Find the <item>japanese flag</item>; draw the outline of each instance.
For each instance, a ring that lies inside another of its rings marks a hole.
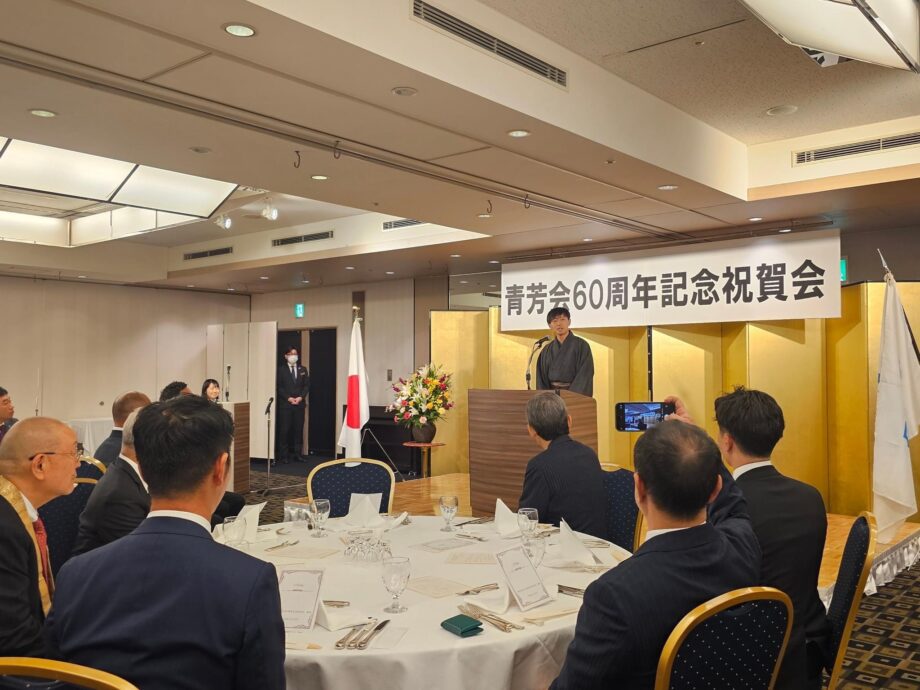
[[[338,445],[344,448],[345,458],[361,458],[361,429],[369,421],[369,407],[367,393],[367,381],[363,350],[362,334],[357,318],[354,322],[351,337],[347,386],[347,409],[338,441]]]

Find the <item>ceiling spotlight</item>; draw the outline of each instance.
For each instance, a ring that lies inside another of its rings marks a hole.
[[[314,174],[316,175],[311,175],[311,179],[317,181],[324,181],[329,179],[328,176],[319,174]]]
[[[260,276],[260,279],[263,280],[269,280],[269,276]]]
[[[507,135],[513,138],[522,138],[530,136],[531,132],[527,130],[523,129],[514,129],[507,132]]]
[[[253,27],[243,24],[232,23],[222,26],[225,32],[235,37],[240,37],[244,38],[251,37],[257,33]]]
[[[751,217],[747,219],[751,222],[759,222],[764,220],[763,217]]]
[[[393,271],[385,271],[386,275],[394,275],[395,272]]]
[[[211,148],[203,146],[193,146],[188,149],[197,154],[209,154],[212,150]]]
[[[779,229],[778,232],[783,234],[792,232],[792,228],[781,228],[783,229]]]
[[[347,266],[346,265],[345,270],[355,270],[355,267],[353,266]]]
[[[461,255],[459,254],[451,254],[450,257],[452,259],[459,259]]]
[[[235,288],[231,287],[229,287],[228,286],[227,291],[235,291]]]
[[[491,260],[487,263],[494,264],[499,264],[502,263],[498,260]]]
[[[310,282],[310,281],[306,279],[302,279],[301,282],[303,284],[309,284]]]
[[[593,238],[583,238],[582,242],[592,242],[593,240]]]
[[[85,275],[78,275],[79,280],[80,279],[84,279],[88,277]]]
[[[468,281],[466,280],[460,280],[459,283],[462,284],[468,284]]]
[[[399,86],[391,89],[391,93],[395,95],[400,96],[407,97],[416,95],[418,92],[418,90],[412,87],[406,86]]]
[[[786,104],[788,105],[780,105],[772,107],[766,110],[765,114],[769,116],[780,116],[793,114],[798,111],[798,106]]]
[[[661,191],[673,191],[678,189],[678,186],[673,184],[663,184],[665,185],[660,185],[656,188]]]
[[[220,227],[225,230],[231,229],[232,225],[232,219],[228,216],[222,214],[215,218],[213,222]]]
[[[279,216],[278,209],[272,205],[270,201],[266,200],[263,208],[261,212],[261,216],[266,219],[273,221],[277,220]]]
[[[28,111],[31,115],[42,118],[53,118],[57,116],[56,112],[44,109],[32,109]]]
[[[479,213],[477,217],[481,219],[488,219],[492,217],[492,215],[493,214],[484,212],[485,213]]]

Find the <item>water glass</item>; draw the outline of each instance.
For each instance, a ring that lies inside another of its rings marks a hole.
[[[245,540],[246,523],[246,519],[241,519],[237,516],[231,516],[224,519],[222,524],[224,537],[227,545],[236,548],[240,548]]]
[[[315,499],[309,506],[309,513],[314,526],[313,537],[325,537],[323,526],[330,513],[331,509],[330,501],[327,499]]]
[[[383,610],[392,614],[405,612],[407,608],[400,604],[399,597],[408,584],[410,573],[410,560],[406,557],[390,557],[383,560],[382,577],[384,585],[393,598],[392,603]]]
[[[522,536],[533,536],[536,532],[539,519],[538,510],[534,508],[520,508],[517,513],[518,517],[518,523]]]
[[[292,508],[291,513],[292,527],[296,530],[306,530],[308,526],[309,518],[308,510],[304,508]]]
[[[457,496],[441,496],[439,500],[440,512],[445,521],[445,526],[440,531],[449,532],[455,531],[451,523],[458,510],[459,500]]]
[[[351,530],[346,533],[345,539],[347,546],[344,555],[347,559],[354,560],[360,560],[367,547],[367,543],[373,533],[369,530]]]
[[[546,548],[546,539],[534,536],[526,536],[522,539],[524,551],[535,568],[539,566],[544,557]]]

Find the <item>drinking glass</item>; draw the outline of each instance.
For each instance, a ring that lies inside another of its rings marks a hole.
[[[313,537],[325,537],[323,526],[330,513],[331,507],[329,499],[315,499],[310,505],[310,513],[314,526]]]
[[[544,557],[546,548],[546,539],[533,536],[525,536],[523,539],[523,549],[535,568],[539,566]]]
[[[459,501],[457,496],[441,496],[439,500],[440,512],[445,521],[445,526],[440,531],[449,532],[455,531],[451,523],[458,510]]]
[[[304,508],[291,508],[292,527],[296,530],[304,530],[308,528],[309,515],[308,510]]]
[[[392,604],[384,609],[385,612],[394,614],[404,612],[408,609],[399,603],[399,597],[408,584],[410,572],[410,562],[408,557],[391,557],[385,559],[383,563],[382,576],[384,585],[393,598]]]
[[[237,516],[231,516],[224,519],[223,523],[223,532],[225,539],[227,545],[236,548],[240,548],[244,540],[245,536],[246,523],[245,519],[241,519]]]
[[[520,508],[517,513],[518,517],[518,523],[522,536],[533,536],[536,532],[539,518],[537,509],[533,508]]]

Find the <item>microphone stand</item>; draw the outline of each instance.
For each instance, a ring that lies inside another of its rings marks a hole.
[[[266,440],[266,461],[267,465],[266,470],[266,484],[265,489],[249,491],[264,497],[275,491],[279,491],[302,486],[302,482],[272,488],[270,486],[271,472],[271,468],[274,463],[271,457],[271,440],[272,418],[271,411],[273,400],[269,402],[265,412],[267,429]]]
[[[529,357],[525,375],[526,386],[527,390],[531,390],[531,367],[535,354],[542,349],[543,345],[547,341],[542,339],[535,342]]]

